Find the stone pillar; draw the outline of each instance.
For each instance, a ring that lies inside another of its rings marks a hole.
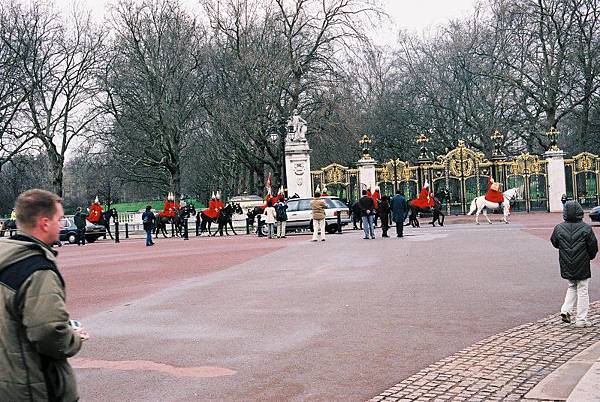
[[[562,195],[566,193],[566,183],[564,159],[565,152],[558,150],[549,150],[544,154],[546,158],[547,162],[548,195],[549,211],[552,212],[562,212],[563,206],[561,199]]]
[[[360,196],[362,196],[362,190],[371,189],[371,191],[374,191],[377,184],[376,181],[376,169],[375,171],[376,162],[372,157],[366,158],[364,157],[357,162],[359,174],[360,188]]]
[[[288,198],[296,194],[303,198],[308,198],[312,197],[312,187],[310,169],[310,149],[308,144],[305,139],[304,141],[286,141],[285,148],[285,158],[286,174],[288,193]]]

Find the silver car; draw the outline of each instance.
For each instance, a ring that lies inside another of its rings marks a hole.
[[[298,229],[308,229],[313,230],[312,223],[312,211],[310,207],[311,198],[293,198],[288,200],[287,219],[287,229],[291,230]],[[338,215],[340,220],[342,226],[346,225],[350,223],[349,208],[346,204],[337,197],[329,196],[323,196],[322,198],[326,203],[328,207],[325,211],[326,215],[326,233],[335,233],[338,229]]]

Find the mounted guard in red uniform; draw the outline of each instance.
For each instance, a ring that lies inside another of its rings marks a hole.
[[[429,184],[426,179],[424,185],[417,199],[412,201],[412,205],[424,209],[429,208],[433,208],[435,205],[435,201],[429,189]]]
[[[102,217],[103,209],[99,202],[98,196],[97,195],[94,201],[90,206],[89,209],[89,214],[87,218],[88,221],[95,224],[99,224],[98,223]]]
[[[493,178],[489,175],[488,182],[488,190],[485,196],[485,200],[491,202],[500,204],[504,202],[504,194],[500,190],[500,183],[495,182]]]
[[[175,200],[174,194],[170,192],[169,191],[167,198],[166,202],[165,200],[163,211],[159,212],[158,216],[160,217],[173,218],[176,216],[176,213],[180,206],[179,205]]]

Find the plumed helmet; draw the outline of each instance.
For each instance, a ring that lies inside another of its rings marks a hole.
[[[211,195],[211,199],[216,199],[216,196],[214,190]]]
[[[318,192],[320,193],[321,192],[320,187],[318,184],[317,187],[315,189],[315,193]]]
[[[98,204],[99,203],[99,199],[98,194],[95,198],[94,203]]]
[[[216,194],[216,199],[220,199],[221,195],[220,191],[217,191]]]
[[[424,186],[422,187],[426,188],[429,188],[429,183],[427,179],[425,179]]]
[[[326,185],[323,185],[322,190],[323,193],[326,193],[327,192],[327,188]]]

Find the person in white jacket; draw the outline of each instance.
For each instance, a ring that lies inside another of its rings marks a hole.
[[[274,207],[273,206],[272,200],[269,199],[267,202],[267,207],[266,207],[264,212],[265,218],[265,222],[268,226],[268,238],[271,239],[273,238],[274,228],[276,221],[276,211]]]

